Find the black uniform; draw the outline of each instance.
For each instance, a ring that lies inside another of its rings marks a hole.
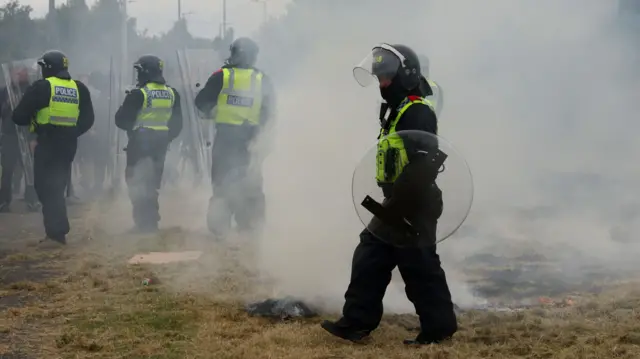
[[[144,96],[141,90],[137,88],[129,92],[121,106],[115,114],[115,122],[117,127],[127,132],[129,140],[126,151],[127,160],[125,175],[133,208],[133,219],[138,231],[156,231],[160,219],[158,197],[158,191],[161,185],[166,154],[169,143],[179,135],[182,129],[183,123],[180,101],[180,97],[177,90],[173,89],[175,97],[174,105],[168,125],[169,131],[157,131],[146,128],[134,129],[138,114],[142,108],[144,100]],[[165,84],[164,79],[158,79],[153,83]],[[139,87],[143,87],[147,83],[140,83]]]
[[[250,230],[263,220],[265,215],[265,199],[262,174],[259,168],[248,169],[252,155],[250,147],[264,131],[265,127],[270,126],[275,110],[275,93],[271,80],[263,73],[262,90],[263,95],[259,126],[253,126],[248,124],[239,126],[221,123],[216,123],[216,131],[212,151],[212,163],[211,174],[213,194],[209,209],[208,223],[210,231],[223,238],[227,233],[233,217],[240,230]],[[211,113],[217,104],[218,98],[223,86],[223,73],[220,69],[210,77],[204,87],[197,95],[195,99],[195,105],[203,113]],[[226,65],[222,68],[249,68],[260,71],[251,66],[236,66]],[[263,151],[260,156],[267,156]]]
[[[79,103],[79,114],[77,125],[73,127],[66,127],[50,125],[36,126],[37,143],[34,153],[34,181],[35,189],[42,206],[45,230],[48,237],[57,241],[63,242],[70,229],[65,200],[65,190],[68,184],[68,178],[77,148],[78,137],[85,133],[94,125],[94,114],[90,93],[86,86],[79,81],[75,81],[78,87]],[[30,126],[38,111],[49,106],[51,95],[50,83],[45,80],[38,80],[28,88],[13,114],[13,122],[20,126]],[[54,76],[62,79],[72,79],[66,69]]]
[[[342,318],[336,322],[324,321],[321,326],[332,334],[347,340],[358,341],[369,335],[380,323],[383,313],[383,297],[392,277],[392,271],[397,266],[406,285],[406,296],[414,305],[421,324],[421,332],[415,340],[406,340],[407,344],[437,343],[452,336],[457,331],[457,323],[451,296],[435,245],[403,247],[391,245],[402,241],[392,238],[398,233],[393,231],[375,232],[388,236],[384,242],[366,229],[360,235],[360,241],[354,252],[350,284],[346,292]],[[390,209],[402,210],[404,216],[411,219],[411,223],[420,227],[431,243],[435,243],[437,221],[442,212],[442,193],[435,183],[426,184],[434,178],[426,179],[419,146],[410,145],[409,141],[405,140],[405,148],[409,161],[395,182],[382,186],[385,199],[383,206]],[[396,118],[404,100],[424,96],[425,89],[419,82],[419,63],[415,54],[411,49],[401,45],[393,45],[394,50],[401,53],[407,59],[403,65],[394,53],[381,47],[374,48],[373,57],[374,65],[382,68],[379,76],[381,85],[385,79],[393,79],[390,85],[381,87],[381,95],[391,109],[388,117],[382,119],[382,126],[388,129],[392,120]],[[412,130],[437,134],[437,119],[430,107],[421,103],[414,103],[402,114],[395,127],[396,132]],[[405,73],[412,73],[417,77],[401,77]]]

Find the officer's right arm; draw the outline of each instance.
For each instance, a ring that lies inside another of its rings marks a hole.
[[[49,106],[51,91],[49,82],[45,80],[38,80],[26,89],[24,94],[18,105],[16,107],[13,112],[12,118],[14,123],[19,126],[29,126],[34,119],[38,111]]]
[[[209,78],[203,89],[196,95],[195,101],[195,105],[198,110],[205,114],[209,114],[213,110],[217,104],[218,98],[223,86],[223,73],[221,69],[212,74]]]
[[[142,107],[144,99],[144,95],[140,89],[133,89],[128,93],[119,109],[117,111],[115,115],[115,123],[117,127],[125,131],[129,131],[133,130],[137,117],[139,111]]]

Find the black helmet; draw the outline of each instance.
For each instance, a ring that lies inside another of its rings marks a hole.
[[[421,74],[420,62],[415,52],[407,46],[398,44],[394,45],[384,44],[384,43],[374,47],[370,54],[354,69],[354,76],[359,83],[363,86],[368,86],[371,82],[372,76],[376,77],[380,81],[386,80],[393,83],[395,88],[401,88],[406,91],[412,91],[420,85],[422,75]]]
[[[235,40],[230,46],[230,56],[227,60],[227,65],[238,66],[254,66],[256,62],[259,51],[259,47],[254,41],[246,37],[242,37]]]
[[[418,56],[412,49],[407,46],[399,44],[397,44],[392,47],[400,54],[401,66],[398,72],[398,79],[403,88],[407,90],[411,90],[414,89],[420,85],[422,75],[421,72],[421,65]]]
[[[69,65],[68,57],[60,51],[56,50],[52,50],[44,53],[38,61],[37,63],[41,68],[42,72],[42,76],[45,78],[56,76],[57,77],[69,77],[68,69]]]
[[[147,83],[152,82],[164,84],[165,82],[163,75],[164,62],[158,57],[153,55],[144,55],[137,60],[134,64],[134,68],[136,69],[137,73],[137,80],[139,86],[143,86]]]

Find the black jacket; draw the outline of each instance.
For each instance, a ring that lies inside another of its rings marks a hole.
[[[139,112],[142,108],[144,99],[144,95],[139,87],[130,91],[125,98],[122,104],[115,114],[115,123],[117,127],[131,134]],[[175,88],[168,86],[173,89],[175,99],[171,117],[168,123],[169,130],[168,132],[169,140],[171,141],[179,135],[183,127],[183,120],[181,107],[180,96],[178,92]]]
[[[42,79],[34,82],[31,86],[27,88],[24,95],[14,111],[12,117],[15,124],[21,126],[28,126],[33,122],[38,111],[49,106],[51,95],[51,87],[48,81]],[[56,134],[73,136],[77,137],[87,132],[94,125],[94,111],[89,90],[82,82],[75,80],[78,88],[79,98],[79,115],[76,127],[67,127],[48,125],[44,125],[36,126],[36,133],[39,137],[44,134]],[[60,79],[70,79],[69,76],[60,75]]]
[[[438,148],[438,142],[436,137],[426,137],[412,140],[400,135],[404,141],[404,145],[409,161],[396,181],[390,185],[383,185],[382,189],[386,198],[385,207],[396,213],[401,214],[415,223],[423,222],[425,218],[437,219],[442,214],[442,193],[425,169],[427,165],[424,161],[424,153],[419,152]],[[403,114],[396,125],[396,132],[407,131],[422,131],[437,135],[438,127],[436,115],[430,107],[424,104],[412,104]],[[396,118],[398,109],[394,108],[391,112],[386,125],[389,126],[392,119]]]

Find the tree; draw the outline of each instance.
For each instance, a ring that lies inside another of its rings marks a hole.
[[[122,46],[122,37],[123,21],[126,21],[129,60],[144,53],[152,53],[171,59],[175,58],[175,50],[199,46],[212,48],[212,41],[194,38],[188,31],[186,20],[177,21],[170,31],[160,36],[150,36],[145,32],[138,32],[136,18],[125,19],[118,0],[98,0],[90,9],[84,0],[71,0],[66,4],[58,7],[44,19],[32,19],[32,7],[19,4],[19,0],[13,0],[0,8],[0,63],[38,56],[45,51],[54,48],[62,50],[69,56],[73,73],[87,73],[97,69],[108,69],[111,56],[119,59]]]

